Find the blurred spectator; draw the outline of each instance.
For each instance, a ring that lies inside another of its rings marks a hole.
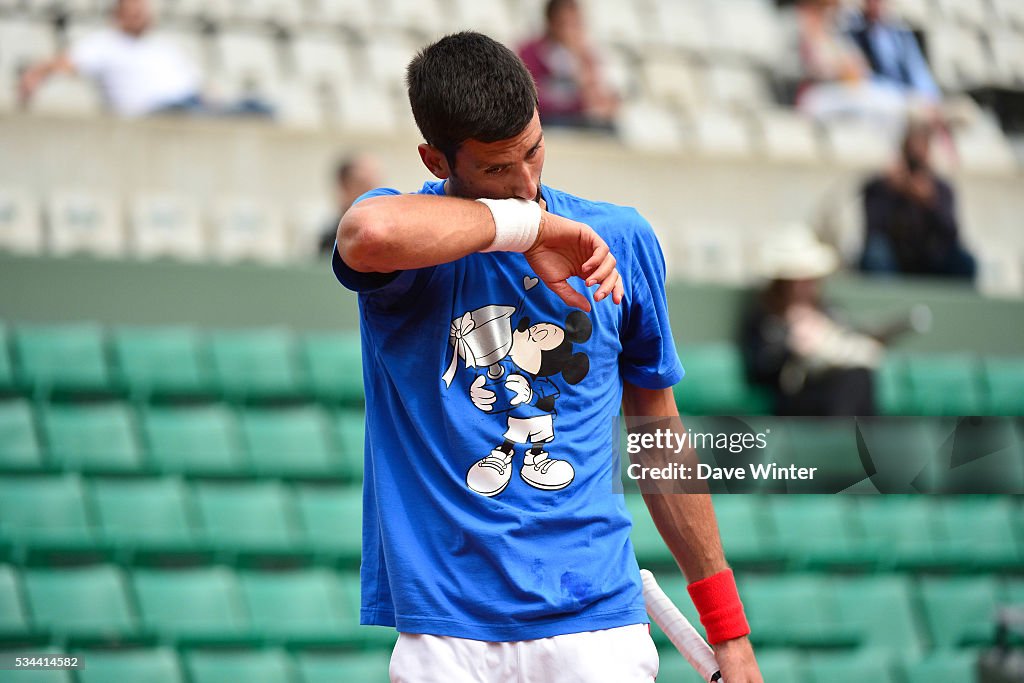
[[[610,129],[619,105],[619,100],[603,77],[597,53],[590,44],[586,32],[581,9],[576,0],[548,0],[545,11],[546,23],[545,34],[521,46],[519,53],[537,84],[540,115],[544,124],[603,129]]]
[[[820,121],[842,118],[862,119],[881,126],[883,133],[895,139],[905,120],[907,108],[906,98],[900,88],[886,82],[872,79],[870,67],[853,40],[841,30],[838,17],[839,0],[803,0],[798,7],[800,39],[800,54],[805,78],[797,97],[797,105],[800,110]]]
[[[892,274],[898,273],[973,278],[976,270],[975,259],[961,246],[955,208],[955,197],[952,187],[933,172],[930,161],[932,127],[929,123],[915,122],[909,126],[903,142],[901,156],[888,173],[871,178],[863,188],[864,213],[866,221],[864,247],[860,260],[860,269],[866,272]]]
[[[368,154],[357,154],[345,158],[337,166],[334,177],[335,197],[337,209],[336,219],[324,228],[319,243],[320,252],[330,254],[333,250],[338,228],[341,218],[348,209],[362,194],[382,186],[381,178],[382,176],[380,164],[376,158]]]
[[[915,36],[908,28],[888,16],[885,0],[864,0],[862,12],[852,18],[847,29],[848,34],[859,48],[869,67],[875,80],[903,90],[909,95],[931,103],[938,103],[941,99],[941,93],[935,82]]]
[[[740,342],[749,382],[768,388],[773,393],[775,413],[781,415],[875,415],[874,392],[874,372],[884,352],[883,344],[877,339],[854,330],[840,321],[838,313],[824,305],[821,298],[821,280],[836,269],[839,259],[832,249],[819,242],[809,228],[792,228],[776,237],[762,249],[760,270],[769,283],[756,297],[743,319]]]
[[[229,107],[220,109],[212,107],[201,96],[202,79],[198,69],[174,43],[153,33],[153,13],[149,0],[115,0],[112,11],[113,26],[90,35],[75,43],[69,50],[30,68],[23,74],[20,84],[20,99],[26,103],[49,76],[59,73],[81,74],[96,81],[112,111],[122,116],[133,117],[166,112],[187,112],[217,114],[271,114],[270,108],[257,100],[247,99]]]

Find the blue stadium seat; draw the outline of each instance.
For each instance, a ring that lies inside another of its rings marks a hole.
[[[755,494],[718,494],[713,496],[714,509],[726,558],[731,564],[774,565],[783,559],[784,553],[778,542],[779,536],[766,510],[767,496]]]
[[[340,653],[311,651],[298,654],[296,658],[297,666],[303,683],[335,683],[339,681],[357,681],[361,683],[389,683],[389,673],[390,653],[386,651],[361,653]]]
[[[940,523],[944,526],[947,541],[944,550],[950,557],[950,562],[963,568],[984,571],[1010,570],[1024,566],[1024,554],[1014,528],[1014,516],[1017,507],[1015,499],[1003,496],[965,496],[948,497],[939,502]]]
[[[346,479],[355,482],[362,481],[364,470],[364,440],[366,416],[364,410],[354,409],[342,409],[334,416],[334,437],[341,460],[341,470]]]
[[[6,325],[0,321],[0,392],[8,392],[16,389],[17,384],[14,367],[11,357],[9,339]]]
[[[986,395],[987,413],[993,415],[1017,416],[1024,415],[1024,357],[993,357],[984,359],[982,375]]]
[[[906,683],[961,683],[976,680],[976,663],[978,655],[976,651],[969,650],[941,651],[933,652],[919,659],[910,659],[904,665],[904,672]]]
[[[863,496],[856,500],[855,510],[865,537],[870,546],[878,549],[877,564],[884,569],[920,569],[945,566],[947,562],[944,550],[945,539],[938,521],[936,503],[928,495],[894,495]]]
[[[979,360],[975,357],[964,354],[921,354],[907,357],[906,366],[911,414],[924,415],[946,415],[957,416],[982,414],[986,411],[981,391]]]

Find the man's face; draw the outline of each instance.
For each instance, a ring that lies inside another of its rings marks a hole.
[[[576,4],[572,3],[562,6],[551,18],[548,29],[550,34],[557,42],[567,45],[574,45],[578,44],[585,31],[582,13]]]
[[[438,150],[422,144],[420,150],[425,164],[438,177],[447,180],[446,192],[450,195],[474,199],[481,198],[499,199],[518,198],[536,201],[540,199],[541,176],[545,157],[543,133],[536,110],[532,119],[522,132],[512,138],[490,143],[468,140],[461,145],[456,154],[454,167]]]
[[[337,186],[339,204],[343,207],[347,207],[356,199],[363,194],[381,186],[380,178],[382,177],[380,167],[375,158],[368,156],[363,156],[358,159],[350,172],[344,179],[339,181]]]
[[[115,11],[115,19],[118,26],[124,33],[135,36],[141,35],[149,28],[152,18],[148,0],[118,0]]]

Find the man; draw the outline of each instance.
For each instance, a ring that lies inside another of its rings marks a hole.
[[[915,36],[910,30],[886,16],[885,0],[865,0],[861,16],[854,18],[848,29],[848,34],[859,47],[870,67],[875,80],[892,86],[917,99],[920,103],[937,104],[941,101],[941,93],[935,82]]]
[[[395,683],[450,683],[526,681],[651,682],[657,671],[623,497],[613,493],[612,421],[622,404],[627,415],[671,417],[679,428],[671,387],[683,375],[669,327],[664,290],[664,261],[653,231],[635,210],[581,199],[541,184],[545,149],[533,80],[516,54],[484,35],[467,32],[444,37],[415,56],[406,73],[410,104],[425,142],[417,149],[426,168],[439,179],[411,195],[384,188],[365,195],[342,218],[332,262],[336,278],[359,295],[367,415],[361,623],[396,627],[400,634],[390,665]],[[685,572],[728,682],[761,681],[747,636],[749,629],[719,542],[709,495],[649,496],[654,519]]]
[[[177,46],[151,33],[152,11],[147,0],[117,0],[113,9],[114,26],[89,36],[72,46],[70,50],[27,70],[21,79],[20,94],[23,102],[27,102],[47,78],[56,73],[82,74],[97,81],[110,108],[120,116],[133,117],[169,110],[192,108],[200,105],[201,78],[198,71]]]
[[[589,128],[611,129],[618,107],[618,98],[607,85],[601,72],[598,56],[587,38],[581,9],[575,0],[548,0],[545,10],[545,34],[521,46],[520,55],[536,81],[539,94],[539,110],[542,122],[546,125],[560,125]]]
[[[371,155],[363,153],[347,157],[338,164],[334,176],[335,201],[337,208],[336,218],[323,233],[320,239],[320,251],[326,254],[333,252],[337,228],[341,218],[360,196],[380,186],[381,171],[379,161]]]
[[[954,191],[948,183],[936,176],[930,165],[932,125],[915,121],[909,126],[903,142],[901,157],[889,173],[872,178],[864,185],[863,196],[866,225],[865,242],[860,261],[860,269],[869,273],[890,274],[894,273],[973,278],[976,270],[975,259],[961,246],[955,208]]]

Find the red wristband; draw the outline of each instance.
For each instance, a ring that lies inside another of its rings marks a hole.
[[[732,569],[725,569],[715,574],[689,584],[688,591],[695,606],[706,631],[709,644],[714,645],[721,642],[749,634],[750,630],[738,593]]]

